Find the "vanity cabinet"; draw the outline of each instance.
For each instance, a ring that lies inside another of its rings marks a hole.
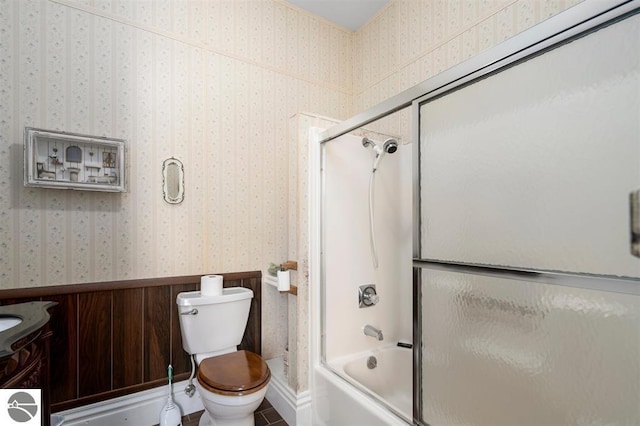
[[[41,389],[41,402],[40,413],[42,426],[50,426],[50,363],[49,344],[52,333],[49,326],[49,316],[47,309],[56,304],[52,302],[32,302],[14,305],[8,305],[0,307],[0,318],[8,316],[22,319],[19,324],[4,331],[0,331],[0,389]]]

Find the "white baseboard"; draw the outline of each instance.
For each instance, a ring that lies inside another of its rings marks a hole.
[[[282,357],[266,360],[271,372],[271,377],[269,387],[267,391],[266,398],[286,422],[291,426],[306,426],[311,425],[312,412],[311,407],[311,395],[310,391],[305,391],[297,394],[288,385],[287,379],[284,375]]]
[[[150,426],[158,424],[160,411],[167,401],[168,393],[168,386],[162,386],[156,388],[68,410],[55,413],[52,417],[56,416],[56,421],[51,424],[60,424],[60,417],[64,419],[63,426],[83,425],[106,426]],[[196,412],[204,409],[201,400],[197,394],[190,398],[183,392],[189,381],[173,383],[173,401],[180,409],[182,416]]]
[[[81,425],[104,426],[152,426],[158,424],[160,411],[167,401],[168,386],[162,386],[156,388],[56,413],[52,414],[52,425],[72,426]],[[297,394],[290,388],[284,375],[282,357],[266,361],[272,373],[266,398],[290,426],[306,426],[311,425],[311,394],[309,390]],[[182,416],[203,410],[203,404],[197,394],[190,398],[183,391],[189,382],[184,381],[173,384],[173,401],[180,409]]]

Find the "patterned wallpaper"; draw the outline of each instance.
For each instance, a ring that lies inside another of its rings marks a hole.
[[[394,0],[360,31],[351,33],[279,0],[200,1],[88,0],[0,0],[0,288],[10,288],[261,269],[288,256],[288,117],[303,110],[342,120],[568,7],[579,0]],[[119,194],[23,187],[23,130],[25,126],[122,138],[128,140],[128,193]],[[164,203],[161,190],[161,161],[174,155],[185,164],[186,196],[182,205]],[[277,326],[287,319],[279,295],[265,297],[264,354],[276,353],[287,333]],[[408,135],[408,120],[387,120],[385,132]]]
[[[354,35],[353,88],[355,112],[366,109],[447,69],[485,50],[582,1],[578,0],[396,0],[389,3],[387,7]]]
[[[582,1],[578,0],[394,0],[354,35],[353,86],[353,107],[355,112],[367,109],[489,48]],[[382,132],[400,135],[405,142],[410,138],[410,114],[408,109],[400,119],[384,119],[370,126]]]
[[[0,79],[0,236],[0,288],[24,287],[202,273],[262,269],[271,261],[287,256],[287,117],[300,110],[310,110],[345,119],[350,112],[350,33],[278,1],[201,2],[197,1],[92,1],[0,0]],[[22,187],[22,156],[23,128],[27,126],[115,137],[128,140],[129,190],[125,195]],[[166,205],[161,196],[161,161],[174,155],[185,164],[186,198],[181,205]]]

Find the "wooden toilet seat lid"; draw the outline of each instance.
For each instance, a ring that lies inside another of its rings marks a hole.
[[[266,386],[270,377],[270,370],[262,358],[255,353],[243,350],[240,350],[235,352],[206,359],[201,362],[198,369],[197,378],[200,384],[206,389],[212,392],[225,395],[244,395],[254,393]]]

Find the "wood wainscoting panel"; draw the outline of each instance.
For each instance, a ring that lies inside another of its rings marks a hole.
[[[52,413],[160,386],[166,385],[167,366],[171,362],[174,369],[174,382],[189,378],[191,367],[189,356],[183,349],[176,302],[178,292],[199,290],[201,275],[175,277],[0,290],[0,305],[42,300],[53,300],[59,304],[51,309],[51,391]],[[254,294],[246,330],[239,348],[261,354],[261,271],[222,274],[224,287],[242,286],[251,289]]]
[[[247,329],[256,330],[256,333],[245,334],[243,341],[238,348],[247,350],[261,354],[261,316],[250,315],[247,324]],[[238,280],[237,286],[245,287],[250,289],[261,288],[261,277],[259,278],[247,278]],[[251,311],[261,312],[261,292],[256,292],[254,289],[254,296],[251,302]]]
[[[78,395],[82,397],[102,393],[111,390],[111,382],[112,372],[111,368],[112,352],[112,292],[107,291],[79,294],[78,301],[78,374],[81,379],[78,384]]]
[[[171,313],[173,309],[176,309],[175,304],[170,300],[171,296],[171,290],[170,286],[165,286],[161,287],[150,287],[144,289],[144,333],[145,337],[144,344],[144,381],[147,382],[167,377],[167,367],[170,363],[171,345]],[[160,327],[159,324],[164,324],[164,327]]]
[[[78,367],[78,342],[77,329],[78,319],[77,315],[78,309],[78,294],[67,294],[65,295],[53,295],[42,300],[50,300],[58,303],[58,305],[50,309],[51,317],[49,325],[53,335],[50,340],[51,366],[50,382],[53,388],[51,394],[51,403],[54,404],[59,402],[77,399]],[[2,300],[2,305],[6,301]]]
[[[144,382],[143,360],[144,348],[143,332],[144,312],[142,308],[144,288],[113,290],[113,330],[116,331],[113,336],[113,388],[118,389]]]

